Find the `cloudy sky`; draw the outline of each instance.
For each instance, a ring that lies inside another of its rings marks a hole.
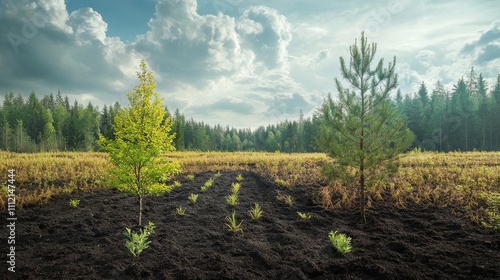
[[[438,79],[450,89],[457,79],[468,74],[472,65],[492,85],[500,71],[500,17],[497,1],[420,1],[398,0],[381,1],[281,0],[0,0],[0,95],[12,91],[27,95],[33,90],[40,96],[58,91],[85,104],[89,101],[101,107],[118,101],[123,105],[127,104],[125,93],[137,85],[136,73],[143,58],[155,76],[158,91],[171,111],[177,108],[189,118],[208,123],[252,128],[298,117],[300,110],[308,117],[330,91],[335,94],[333,77],[339,77],[339,56],[348,57],[349,47],[364,29],[369,41],[378,43],[377,57],[389,60],[396,56],[400,87],[405,94],[413,94],[423,80],[431,90]]]

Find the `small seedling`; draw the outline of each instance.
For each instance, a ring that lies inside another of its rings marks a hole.
[[[238,194],[241,187],[241,184],[237,183],[232,183],[232,193],[234,194]]]
[[[234,210],[231,217],[227,216],[226,216],[225,220],[229,222],[225,224],[228,228],[228,232],[229,231],[235,234],[241,231],[243,234],[242,222],[244,221],[242,221],[238,224],[235,217],[235,212]]]
[[[256,220],[262,217],[263,213],[259,204],[260,203],[254,203],[254,207],[249,211],[251,216],[252,220]]]
[[[186,175],[186,179],[189,181],[193,181],[195,177],[194,175],[190,174],[188,175]]]
[[[174,181],[173,186],[175,188],[181,187],[183,185],[178,181]]]
[[[222,174],[221,174],[219,170],[214,176],[216,179],[220,177],[221,177]]]
[[[237,178],[236,176],[236,181],[239,182],[241,182],[243,180],[243,176],[240,174],[238,174]]]
[[[194,194],[192,193],[188,196],[188,200],[192,203],[196,203],[197,199],[199,195],[198,194]]]
[[[184,216],[185,214],[186,209],[181,206],[179,207],[177,207],[175,212],[176,214],[176,215],[180,216]]]
[[[310,220],[312,216],[311,213],[307,213],[297,212],[297,213],[302,220]]]
[[[131,254],[135,257],[139,256],[142,252],[144,250],[149,247],[150,242],[149,237],[154,231],[155,227],[154,223],[150,222],[143,229],[139,229],[139,233],[132,232],[130,228],[126,228],[125,236],[127,236],[128,240],[126,240],[125,245]]]
[[[80,202],[80,200],[76,199],[70,199],[69,204],[72,208],[77,208]]]
[[[287,206],[291,207],[293,204],[293,200],[292,196],[288,195],[287,195],[285,196],[284,197],[284,201]]]
[[[209,180],[205,182],[204,186],[206,186],[208,188],[212,187],[214,181],[213,178],[210,178]]]
[[[278,186],[283,187],[289,187],[289,184],[284,180],[280,179],[276,179],[275,181]]]
[[[352,248],[351,243],[351,238],[344,234],[337,234],[337,231],[333,232],[332,230],[329,234],[329,238],[333,246],[337,251],[339,254],[344,255],[349,252],[350,252]]]
[[[229,205],[234,206],[236,205],[238,200],[238,196],[237,193],[233,193],[230,195],[226,196],[226,200]]]

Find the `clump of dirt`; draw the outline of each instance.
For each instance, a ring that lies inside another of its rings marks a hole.
[[[113,190],[108,190],[59,196],[46,205],[27,208],[18,211],[16,243],[16,274],[7,271],[5,253],[2,262],[2,278],[9,279],[500,279],[500,234],[476,226],[452,213],[452,209],[411,206],[406,209],[396,209],[386,205],[377,205],[369,211],[367,225],[360,225],[358,211],[325,211],[313,203],[315,189],[300,187],[291,190],[280,188],[252,172],[224,172],[205,193],[199,189],[214,173],[198,174],[192,182],[179,177],[183,185],[165,196],[145,198],[144,205],[143,222],[152,221],[156,224],[156,232],[151,236],[152,244],[138,257],[133,257],[125,248],[125,227],[133,227],[137,222],[137,200]],[[328,238],[330,230],[337,230],[352,237],[353,250],[344,257],[335,252]],[[224,197],[231,193],[231,185],[239,173],[243,174],[238,204],[234,207],[227,204]],[[233,234],[227,231],[225,217],[230,215],[234,209],[238,221],[243,220],[243,233]],[[248,212],[255,202],[259,202],[265,215],[254,222]],[[278,188],[281,195],[291,195],[295,201],[291,207],[276,199]],[[312,214],[312,220],[302,221],[296,211]],[[180,206],[187,208],[185,216],[175,216],[175,209]],[[199,193],[198,201],[193,204],[187,200],[190,193]],[[82,200],[77,208],[69,207],[69,198]],[[6,230],[1,230],[2,243],[7,247]]]

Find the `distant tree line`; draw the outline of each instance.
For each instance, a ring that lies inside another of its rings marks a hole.
[[[413,146],[426,150],[441,151],[500,150],[500,74],[490,90],[483,77],[472,69],[466,78],[460,78],[454,85],[451,91],[446,90],[439,81],[431,91],[423,82],[418,92],[412,95],[404,95],[399,90],[393,103],[396,108],[406,116],[407,126],[417,135]],[[21,94],[8,92],[0,108],[0,149],[18,152],[63,151],[95,151],[101,148],[95,143],[100,133],[108,139],[114,139],[113,126],[114,115],[121,110],[120,104],[106,105],[101,110],[89,102],[86,106],[75,101],[71,104],[67,96],[62,97],[61,93],[46,95],[40,100],[33,91],[26,101]],[[305,118],[301,111],[298,120],[288,120],[255,129],[237,129],[219,125],[213,126],[187,118],[177,110],[172,114],[167,111],[167,116],[173,119],[172,133],[176,133],[174,143],[177,150],[223,151],[319,152],[316,140],[319,134],[321,113],[317,111],[310,117]]]

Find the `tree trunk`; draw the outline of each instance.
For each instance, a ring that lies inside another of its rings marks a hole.
[[[142,226],[142,209],[143,209],[142,205],[143,197],[141,196],[139,196],[139,226]]]

